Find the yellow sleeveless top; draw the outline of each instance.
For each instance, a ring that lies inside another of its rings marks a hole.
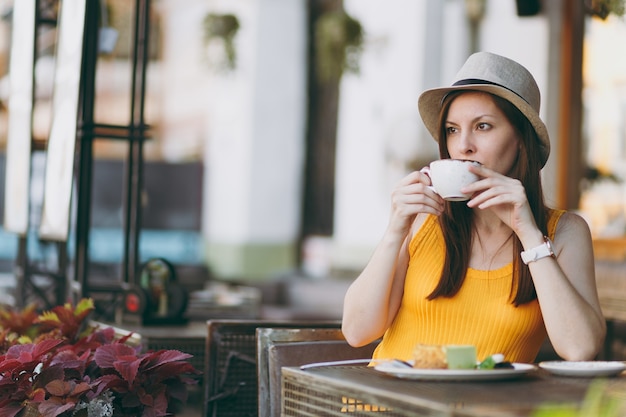
[[[428,344],[468,344],[476,346],[478,359],[482,360],[490,354],[502,353],[508,362],[533,362],[547,334],[537,299],[517,307],[510,303],[513,263],[495,270],[477,270],[469,268],[462,287],[456,295],[450,298],[439,297],[429,301],[427,297],[435,287],[440,277],[445,255],[445,243],[436,217],[430,215],[409,244],[409,262],[401,305],[395,318],[372,356],[376,359],[394,358],[411,360],[413,348],[419,343]],[[564,210],[550,210],[548,225],[548,236],[553,240],[558,221]]]

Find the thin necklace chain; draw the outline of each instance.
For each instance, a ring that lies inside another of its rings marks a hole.
[[[488,256],[488,252],[483,244],[481,237],[477,229],[474,229],[474,233],[476,237],[477,242],[481,249],[483,254],[483,263],[488,261],[490,266],[492,265],[497,255],[502,251],[513,236],[513,232],[512,230],[506,239],[505,239],[493,253],[493,254]]]

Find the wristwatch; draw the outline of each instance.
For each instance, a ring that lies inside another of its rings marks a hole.
[[[555,257],[552,241],[546,236],[544,236],[544,243],[538,246],[525,251],[522,251],[521,254],[522,261],[526,264],[533,262],[546,257]]]

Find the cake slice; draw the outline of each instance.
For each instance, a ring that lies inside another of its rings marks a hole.
[[[431,369],[477,369],[477,358],[476,347],[472,345],[439,345],[417,344],[413,350],[414,368]]]
[[[443,350],[445,350],[447,366],[448,369],[476,369],[477,365],[477,360],[476,347],[472,345],[446,345]]]
[[[448,367],[444,347],[440,345],[417,344],[413,351],[414,365],[413,363],[414,368],[431,369],[445,369]]]

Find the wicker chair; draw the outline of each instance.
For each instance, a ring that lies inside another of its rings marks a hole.
[[[270,417],[279,416],[281,411],[281,369],[285,366],[298,366],[315,362],[354,359],[365,359],[370,358],[379,340],[363,347],[355,348],[348,344],[339,328],[258,328],[257,333],[257,345],[258,403],[259,407],[258,416],[263,417]]]
[[[207,330],[204,383],[205,383],[204,413],[205,417],[256,416],[258,411],[257,366],[257,351],[256,330],[261,327],[284,328],[304,328],[308,327],[340,329],[340,321],[279,321],[222,319],[207,321]]]

